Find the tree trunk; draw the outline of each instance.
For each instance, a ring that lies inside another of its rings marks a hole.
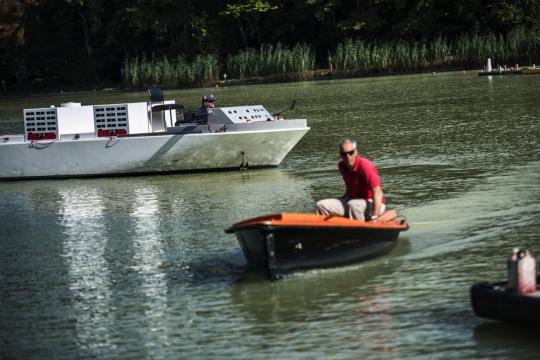
[[[248,51],[248,46],[246,38],[243,27],[239,16],[237,19],[240,29],[240,30],[242,37],[244,45],[246,51]]]
[[[26,68],[26,63],[24,57],[19,54],[15,53],[13,53],[11,57],[11,61],[13,69],[19,86],[22,87],[26,87],[28,84],[28,76]]]
[[[90,38],[89,34],[88,23],[86,17],[81,13],[83,12],[79,12],[79,14],[82,20],[82,24],[85,40],[85,46],[87,53],[88,57],[92,57],[93,50],[90,44]]]
[[[253,22],[255,29],[258,41],[259,47],[259,49],[261,49],[263,44],[262,39],[262,38],[259,26],[259,19],[260,17],[256,13],[253,17]]]
[[[191,21],[190,23],[186,23],[184,26],[184,33],[185,37],[184,46],[184,53],[190,56],[194,55],[194,47],[193,42],[194,44],[195,29],[194,25]]]

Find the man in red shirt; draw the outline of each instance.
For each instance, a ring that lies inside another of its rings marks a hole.
[[[382,186],[377,170],[373,163],[367,159],[357,155],[356,142],[349,139],[344,139],[339,143],[340,155],[341,158],[338,163],[338,167],[346,186],[346,193],[341,199],[328,199],[322,200],[317,203],[316,210],[317,214],[329,216],[331,215],[346,216],[350,218],[364,221],[366,219],[372,222],[377,222],[377,218],[385,212],[385,203],[383,195]]]

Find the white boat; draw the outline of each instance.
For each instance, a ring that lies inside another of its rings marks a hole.
[[[172,101],[165,101],[161,89],[149,89],[150,101],[134,103],[83,106],[79,103],[65,103],[55,107],[24,110],[24,134],[0,135],[0,179],[19,179],[118,175],[230,169],[278,166],[288,153],[309,130],[306,119],[280,120],[273,116],[261,105],[251,105],[215,108],[209,109],[208,123],[199,122],[197,112],[184,112],[183,106]]]

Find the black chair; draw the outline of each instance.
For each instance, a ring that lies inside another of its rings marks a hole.
[[[150,101],[151,110],[150,115],[150,121],[152,124],[152,132],[154,130],[152,112],[163,112],[168,110],[170,112],[171,126],[174,126],[172,122],[172,110],[184,109],[184,105],[180,104],[164,104],[164,94],[160,88],[148,88],[148,90]],[[163,115],[163,121],[164,129],[166,129],[165,117]]]
[[[203,117],[200,111],[188,111],[184,113],[185,122],[197,122],[202,120],[203,118]]]

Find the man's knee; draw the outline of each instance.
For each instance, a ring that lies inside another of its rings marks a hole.
[[[342,203],[337,199],[323,199],[325,200],[318,201],[316,205],[316,213],[320,215],[324,215],[329,216],[334,214],[336,215],[343,216],[344,211]]]
[[[321,200],[317,202],[316,207],[316,213],[320,215],[328,215],[329,210],[328,209],[328,202],[325,198],[325,200]]]

